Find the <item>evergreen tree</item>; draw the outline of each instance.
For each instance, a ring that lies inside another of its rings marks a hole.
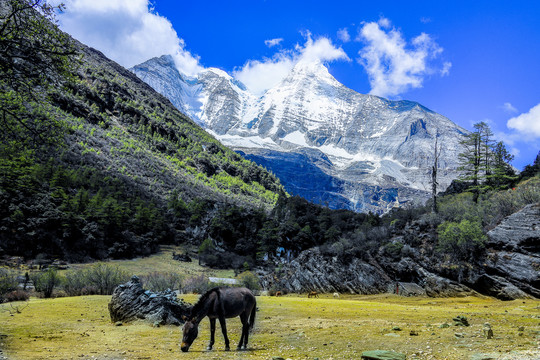
[[[469,190],[473,192],[474,196],[474,201],[477,202],[480,190],[480,184],[482,179],[481,170],[482,159],[481,142],[481,137],[479,131],[475,131],[465,136],[465,137],[461,142],[461,145],[465,148],[464,152],[459,154],[460,167],[458,168],[462,173],[460,177],[460,181],[466,181],[471,183]]]
[[[534,163],[531,165],[526,165],[520,175],[520,180],[532,177],[540,173],[540,152],[539,152],[535,159]]]
[[[505,189],[509,187],[517,178],[514,170],[510,164],[514,157],[513,155],[508,152],[503,142],[501,141],[494,146],[493,151],[493,159],[492,172],[489,174],[487,179],[490,186],[496,189]]]
[[[492,138],[494,134],[485,122],[481,122],[474,125],[474,131],[466,136],[461,143],[465,149],[464,153],[459,154],[460,166],[458,170],[462,171],[461,180],[471,183],[468,189],[474,195],[473,199],[476,203],[480,194],[494,187],[501,186],[504,181],[503,176],[512,176],[510,170],[512,169],[509,163],[513,158],[506,150],[505,146],[502,142],[495,144]]]

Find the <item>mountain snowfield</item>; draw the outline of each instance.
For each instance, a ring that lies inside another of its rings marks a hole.
[[[241,83],[222,70],[208,67],[193,78],[188,77],[178,71],[171,56],[165,55],[151,60],[130,69],[140,78],[166,97],[178,108],[226,145],[242,153],[245,157],[265,166],[280,178],[288,192],[334,208],[346,208],[358,211],[384,212],[396,206],[411,202],[424,202],[429,196],[431,169],[434,162],[435,137],[441,147],[438,176],[439,189],[444,190],[457,175],[458,155],[462,150],[459,140],[468,132],[445,117],[411,101],[391,101],[376,96],[360,94],[338,82],[321,62],[300,61],[281,82],[260,96],[254,95]]]

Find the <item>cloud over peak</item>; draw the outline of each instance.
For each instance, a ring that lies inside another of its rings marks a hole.
[[[412,88],[418,88],[422,86],[425,77],[436,72],[431,63],[435,59],[442,53],[443,49],[433,40],[429,34],[422,33],[414,38],[408,43],[399,30],[392,28],[389,19],[382,18],[377,22],[367,22],[360,28],[357,41],[362,41],[365,45],[359,52],[358,62],[364,67],[368,75],[371,88],[370,94],[387,97],[395,96]],[[451,62],[445,62],[439,71],[442,76],[448,75],[451,66]]]
[[[82,42],[98,49],[125,67],[130,67],[154,57],[166,54],[171,54],[180,70],[189,75],[193,75],[203,69],[198,58],[185,49],[185,42],[179,38],[170,21],[156,13],[148,0],[66,0],[66,10],[58,16],[61,28]]]
[[[310,32],[306,32],[304,35],[306,39],[304,45],[296,44],[293,50],[283,50],[275,54],[270,58],[265,58],[261,60],[248,60],[241,68],[234,70],[234,77],[241,81],[255,94],[260,94],[277,84],[286,77],[297,62],[301,61],[316,62],[314,61],[329,62],[340,60],[351,61],[343,49],[332,44],[331,40],[325,37],[319,37],[314,41]]]

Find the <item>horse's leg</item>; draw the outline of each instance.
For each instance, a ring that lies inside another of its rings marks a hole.
[[[248,318],[246,312],[242,312],[244,313],[240,314],[240,319],[242,323],[242,331],[240,340],[238,345],[237,350],[242,350],[242,348],[246,348],[247,344],[247,340],[249,328]]]
[[[244,343],[243,345],[245,350],[247,350],[248,339],[249,335],[250,328],[249,323],[249,319],[250,313],[246,311],[245,314],[245,321],[243,325],[243,328],[245,332]]]
[[[208,345],[207,350],[212,350],[215,340],[215,336],[216,320],[215,318],[209,318],[210,322],[210,341]]]
[[[220,316],[219,319],[223,335],[225,343],[225,350],[228,351],[230,350],[229,341],[227,334],[226,323],[225,318],[222,316]]]

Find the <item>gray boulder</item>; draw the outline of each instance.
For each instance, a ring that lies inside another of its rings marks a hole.
[[[138,276],[133,276],[130,281],[117,287],[114,291],[108,306],[111,319],[112,322],[129,322],[140,319],[145,320],[155,325],[179,325],[183,324],[182,316],[188,316],[192,306],[178,299],[175,292],[170,290],[162,292],[156,293],[143,289]]]
[[[540,203],[527,205],[519,211],[507,217],[495,228],[488,232],[488,241],[487,245],[493,249],[524,253],[538,256],[540,253]]]
[[[502,299],[512,299],[528,297],[527,293],[535,297],[540,297],[540,203],[527,205],[517,212],[507,217],[496,227],[488,232],[488,240],[487,244],[489,251],[484,264],[485,275],[481,276],[477,281],[478,286],[489,294],[501,294],[496,296]]]

